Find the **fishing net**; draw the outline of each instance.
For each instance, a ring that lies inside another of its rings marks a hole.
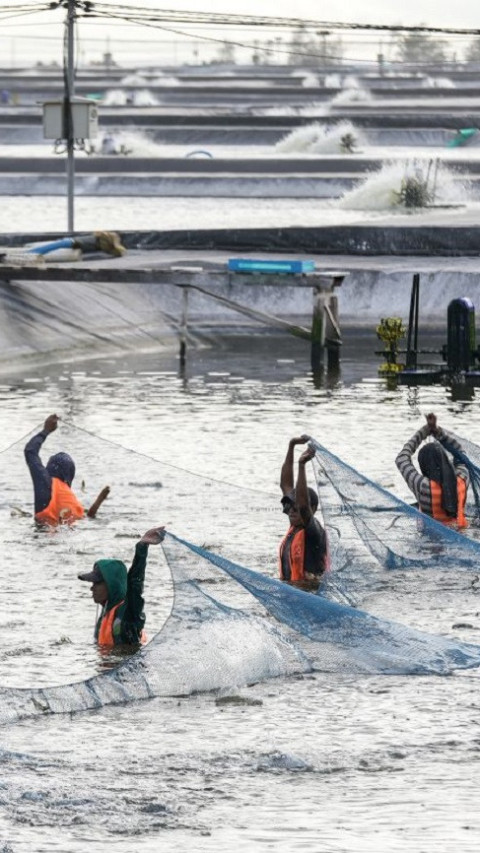
[[[344,602],[356,604],[367,596],[377,584],[384,585],[386,574],[401,570],[415,572],[431,569],[440,572],[462,571],[478,573],[480,562],[480,543],[474,538],[479,532],[472,525],[466,534],[441,524],[395,496],[344,462],[316,441],[312,440],[316,453],[314,460],[316,479],[325,526],[327,530],[332,571],[327,575],[322,592]]]
[[[455,670],[480,666],[480,646],[423,633],[296,589],[241,566],[191,543],[168,535],[163,548],[172,573],[175,593],[171,614],[165,624],[148,645],[114,669],[77,683],[34,689],[3,688],[0,693],[0,721],[7,722],[37,714],[68,713],[157,696],[184,696],[206,691],[230,690],[270,678],[314,671],[387,674],[448,674]]]
[[[75,456],[77,493],[88,504],[102,485],[109,482],[113,491],[97,518],[49,532],[35,530],[32,519],[32,488],[23,458],[23,440],[3,453],[1,502],[4,615],[0,625],[0,721],[5,722],[36,714],[77,711],[155,696],[189,695],[198,691],[229,690],[266,679],[313,671],[400,674],[443,674],[480,665],[480,646],[426,633],[349,606],[348,597],[358,598],[374,586],[379,575],[417,566],[470,569],[479,552],[478,544],[423,517],[418,512],[354,471],[317,443],[316,472],[330,549],[330,570],[321,595],[313,595],[276,581],[276,549],[286,527],[278,495],[256,491],[199,475],[103,441],[86,432],[64,425],[48,438],[42,458],[62,449]],[[117,556],[129,563],[137,537],[148,527],[165,522],[171,531],[161,548],[150,548],[146,579],[148,645],[133,656],[101,658],[86,626],[89,603],[88,586],[77,581],[77,573],[88,570],[99,557]],[[423,561],[418,561],[419,542],[423,550]]]
[[[94,519],[83,519],[74,525],[50,530],[36,530],[33,518],[33,488],[23,452],[28,436],[1,453],[0,480],[0,558],[2,574],[2,598],[0,626],[0,685],[20,686],[68,682],[88,676],[102,664],[92,641],[95,612],[88,585],[77,580],[78,573],[90,571],[96,559],[115,557],[130,565],[136,541],[146,529],[162,524],[183,537],[268,574],[276,574],[276,547],[285,531],[286,517],[282,514],[279,495],[222,482],[216,469],[206,476],[182,469],[173,454],[164,463],[62,422],[57,430],[47,438],[39,454],[45,464],[55,452],[67,451],[75,460],[74,492],[85,507],[89,507],[102,487],[109,484],[112,491]],[[173,588],[169,570],[159,548],[150,548],[145,583],[147,633],[150,638],[162,627],[171,607]],[[196,462],[196,447],[181,452]]]
[[[456,441],[464,448],[460,451],[444,440],[443,445],[448,452],[458,461],[465,465],[468,471],[470,480],[469,489],[467,493],[467,499],[466,508],[478,526],[480,519],[480,447],[469,441],[456,436]]]

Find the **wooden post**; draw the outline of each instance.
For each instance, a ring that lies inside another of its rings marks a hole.
[[[338,315],[338,299],[333,292],[335,287],[340,286],[345,274],[333,273],[325,275],[325,281],[313,287],[313,306],[311,336],[311,366],[314,373],[322,372],[324,366],[325,350],[327,350],[327,364],[328,370],[338,370],[340,361],[341,334]]]
[[[326,317],[325,310],[325,301],[326,295],[324,289],[316,286],[313,290],[314,295],[311,334],[311,366],[314,373],[322,371],[324,362],[326,327],[325,321]]]
[[[187,342],[188,311],[188,303],[189,289],[187,285],[182,288],[182,300],[183,298],[182,313],[180,335],[180,366],[185,367],[186,360]]]

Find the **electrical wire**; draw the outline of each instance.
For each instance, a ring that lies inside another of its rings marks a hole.
[[[220,23],[224,26],[256,27],[273,26],[278,28],[311,29],[321,28],[329,32],[336,30],[342,31],[351,30],[398,32],[415,32],[442,34],[480,35],[480,29],[468,27],[441,27],[424,25],[382,24],[370,24],[354,22],[324,21],[315,19],[259,16],[252,16],[237,14],[208,13],[132,7],[119,4],[109,4],[93,2],[88,14],[96,16],[107,16],[114,15],[114,9],[117,17],[127,17],[132,23],[135,18],[139,22],[144,20],[151,21],[164,21],[170,23],[191,23],[209,25]]]
[[[299,47],[282,48],[277,45],[261,45],[190,33],[158,22],[182,22],[191,24],[233,26],[257,26],[273,28],[286,28],[304,31],[309,28],[324,27],[329,29],[322,31],[316,31],[316,35],[333,35],[333,31],[337,30],[342,33],[346,31],[385,31],[393,33],[438,33],[464,35],[480,34],[480,30],[465,28],[441,28],[421,26],[415,27],[407,27],[400,25],[347,24],[306,20],[293,18],[275,18],[207,13],[177,12],[170,10],[136,9],[124,6],[98,3],[94,3],[88,13],[89,17],[103,17],[160,30],[187,38],[251,50],[265,54],[302,57],[324,62],[328,61],[348,64],[353,62],[370,65],[371,59],[356,59],[333,53],[327,53],[319,46],[319,50],[303,49]],[[432,65],[430,60],[423,63],[417,63],[418,67]],[[445,60],[445,63],[453,63],[457,60]]]
[[[279,56],[291,56],[324,62],[370,64],[372,59],[347,57],[330,49],[326,54],[324,45],[312,50],[310,46],[302,49],[302,45],[286,47],[226,39],[204,34],[193,33],[170,26],[176,22],[199,27],[224,27],[284,29],[293,30],[292,42],[299,31],[311,37],[310,30],[314,30],[317,36],[340,36],[348,32],[352,35],[361,33],[420,34],[435,34],[472,37],[480,35],[480,29],[460,27],[443,27],[422,25],[410,26],[399,24],[366,24],[355,22],[323,21],[312,19],[261,16],[170,10],[97,2],[90,0],[73,0],[73,9],[76,19],[94,19],[105,18],[113,22],[124,22],[129,25],[145,26],[188,39],[192,39],[229,46],[264,54],[273,54]],[[55,0],[49,3],[11,5],[0,10],[0,18],[23,15],[62,8],[70,8],[69,0]],[[433,62],[427,58],[425,62],[416,63],[417,67],[430,66]],[[448,65],[456,63],[455,59],[444,59],[441,64]]]

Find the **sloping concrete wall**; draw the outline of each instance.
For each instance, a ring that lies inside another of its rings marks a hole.
[[[98,353],[119,353],[128,349],[174,348],[178,345],[174,326],[157,310],[153,310],[150,289],[128,285],[102,284],[91,285],[77,282],[10,281],[0,283],[0,369],[19,367],[27,361],[63,361],[81,357],[91,357]]]

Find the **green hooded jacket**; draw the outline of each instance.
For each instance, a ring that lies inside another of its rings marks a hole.
[[[101,573],[108,590],[108,599],[97,622],[95,630],[95,638],[97,641],[102,621],[112,608],[121,603],[116,613],[113,625],[113,636],[115,645],[125,644],[136,645],[140,643],[145,621],[143,590],[148,551],[148,543],[137,543],[132,564],[128,572],[124,563],[116,559],[101,559],[96,562],[96,566]]]

